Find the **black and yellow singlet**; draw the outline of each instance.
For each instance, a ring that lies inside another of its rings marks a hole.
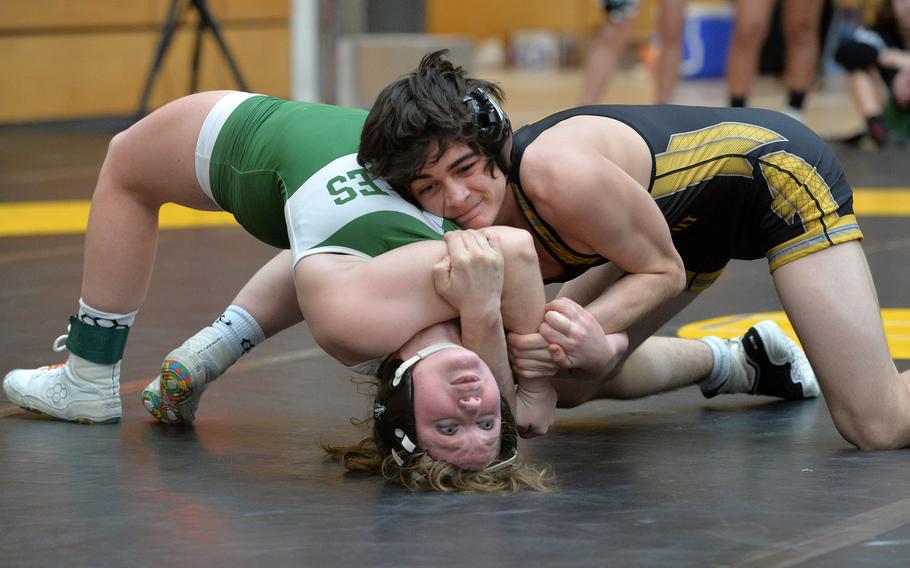
[[[692,107],[672,105],[628,106],[622,105],[596,105],[566,110],[524,127],[514,133],[510,174],[513,190],[536,237],[565,270],[565,280],[607,260],[574,251],[540,218],[520,187],[521,159],[526,148],[543,132],[563,120],[580,115],[609,117],[630,126],[644,139],[652,155],[652,173],[647,189],[662,211],[687,270],[690,290],[702,290],[714,282],[729,260],[767,257],[772,271],[789,262],[841,242],[863,238],[852,210],[852,192],[839,161],[825,142],[803,124],[783,114],[760,109]]]

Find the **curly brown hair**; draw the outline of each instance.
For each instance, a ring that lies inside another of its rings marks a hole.
[[[381,91],[368,114],[362,131],[357,161],[374,176],[383,178],[404,198],[414,202],[408,188],[424,165],[435,163],[452,144],[464,144],[487,158],[486,168],[491,175],[497,157],[489,155],[479,140],[480,133],[464,101],[466,95],[480,87],[499,102],[505,97],[500,87],[489,81],[467,77],[464,68],[455,65],[446,58],[447,49],[426,54],[414,72],[395,81]],[[434,155],[430,154],[434,142],[437,146]]]
[[[330,459],[341,462],[348,471],[382,475],[385,480],[414,491],[469,492],[515,492],[525,489],[544,492],[555,490],[554,476],[550,468],[539,468],[521,463],[516,463],[491,471],[476,471],[464,470],[450,464],[434,459],[424,452],[409,455],[400,467],[390,456],[381,457],[374,437],[366,437],[356,445],[344,446],[322,445]]]
[[[524,489],[547,491],[554,489],[554,475],[549,468],[539,468],[507,459],[513,456],[502,456],[489,467],[481,471],[466,470],[433,458],[424,451],[407,454],[401,465],[396,462],[388,449],[378,442],[375,430],[372,435],[353,445],[343,445],[321,444],[329,458],[341,462],[347,471],[380,475],[389,482],[416,491],[467,492],[514,492]],[[392,373],[400,365],[400,360],[389,357],[381,365],[376,377],[352,379],[360,393],[369,394],[376,390],[383,377]],[[508,447],[516,448],[518,437],[516,423],[507,403],[504,403],[500,437]],[[351,419],[352,424],[359,427],[372,429],[371,422],[375,420],[371,417],[365,420]]]

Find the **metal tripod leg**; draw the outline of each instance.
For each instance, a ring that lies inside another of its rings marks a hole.
[[[200,21],[206,28],[210,29],[222,52],[232,72],[237,83],[241,90],[245,91],[249,90],[246,83],[243,78],[239,68],[234,59],[221,33],[219,24],[212,16],[208,8],[205,0],[191,0],[192,5],[194,5],[199,13]]]
[[[164,25],[160,41],[157,49],[156,54],[148,74],[136,114],[138,119],[145,115],[153,84],[156,77],[160,70],[161,65],[165,55],[173,39],[174,33],[179,21],[180,4],[181,0],[172,0]]]
[[[197,11],[199,19],[197,26],[191,65],[191,71],[190,92],[196,92],[198,84],[198,76],[202,42],[202,35],[206,29],[210,29],[222,53],[227,62],[238,85],[241,90],[249,90],[245,81],[221,33],[220,27],[209,10],[205,0],[189,0],[189,5]],[[184,0],[172,0],[162,31],[161,38],[152,65],[148,74],[136,114],[137,121],[146,114],[153,84],[157,76],[166,53],[172,42],[176,29],[180,23],[181,5]]]

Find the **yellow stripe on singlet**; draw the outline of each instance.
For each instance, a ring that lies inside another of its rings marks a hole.
[[[91,202],[87,200],[67,201],[0,202],[0,237],[13,237],[85,233]],[[910,188],[857,188],[854,192],[854,209],[858,216],[872,216],[895,217],[910,216]],[[167,203],[161,210],[159,227],[164,229],[200,228],[207,227],[237,227],[237,223],[230,214],[223,212],[211,212],[199,211]]]

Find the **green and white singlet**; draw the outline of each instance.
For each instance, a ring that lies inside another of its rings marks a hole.
[[[361,129],[366,116],[365,111],[328,105],[290,101],[266,96],[236,92],[227,95],[217,103],[205,120],[196,146],[196,172],[200,187],[223,209],[231,213],[247,231],[262,241],[279,248],[292,248],[294,264],[305,256],[321,253],[340,253],[370,258],[411,242],[441,238],[444,231],[457,228],[454,224],[430,213],[422,211],[400,197],[382,180],[372,179],[356,161]]]

